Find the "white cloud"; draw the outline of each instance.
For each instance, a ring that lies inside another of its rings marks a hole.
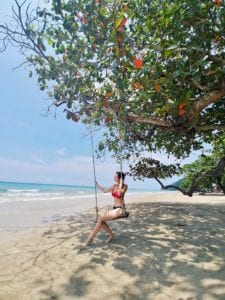
[[[68,184],[77,185],[94,185],[94,175],[92,161],[92,157],[86,156],[77,156],[70,158],[61,158],[57,161],[49,163],[41,161],[41,158],[36,157],[33,161],[29,162],[21,160],[11,159],[0,157],[0,167],[1,171],[0,176],[0,181],[34,182],[43,183]],[[111,158],[104,161],[96,161],[95,164],[96,178],[100,184],[106,187],[112,185],[113,181],[114,173],[119,170],[119,166]],[[150,180],[146,180],[146,182],[135,182],[129,177],[125,180],[131,188],[159,188],[158,184]],[[127,171],[126,166],[123,171]]]
[[[57,149],[53,152],[56,154],[60,156],[64,156],[65,154],[66,149],[64,148],[59,148],[61,149]]]
[[[11,159],[0,157],[0,170],[1,168],[0,180],[16,181],[35,182],[67,184],[82,185],[92,185],[94,181],[93,178],[93,173],[92,158],[87,156],[80,156],[69,158],[62,158],[54,162],[44,162],[41,158],[37,156],[33,156],[31,162],[29,162],[22,160]],[[112,163],[102,163],[99,168],[98,173],[99,178],[102,179],[110,178],[112,182],[113,176]]]
[[[35,163],[41,164],[45,164],[45,162],[41,157],[34,155],[31,157],[31,160]]]
[[[182,165],[186,164],[191,163],[197,159],[201,155],[202,151],[203,150],[199,150],[199,151],[192,152],[192,154],[188,157],[179,159],[172,155],[169,155],[164,152],[156,152],[158,153],[150,152],[144,152],[142,155],[142,157],[151,157],[152,159],[159,160],[161,163],[166,164],[174,164],[178,163]]]
[[[30,182],[56,183],[67,184],[85,184],[87,181],[87,185],[91,183],[91,175],[89,179],[89,174],[91,174],[91,160],[89,157],[78,157],[67,159],[61,159],[55,162],[48,163],[43,161],[41,158],[33,156],[33,160],[29,162],[21,160],[2,158],[0,158],[0,167],[1,171],[0,180],[10,180]]]

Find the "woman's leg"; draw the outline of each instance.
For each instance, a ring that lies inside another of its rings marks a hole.
[[[102,221],[102,225],[101,228],[104,229],[110,236],[112,233],[112,231],[108,224],[104,221],[103,223]]]
[[[109,237],[105,242],[107,243],[111,241],[113,238],[114,240],[114,235],[111,229],[107,223],[105,222],[102,223],[102,228],[106,231],[108,232],[109,236]]]
[[[85,245],[87,245],[91,244],[94,238],[100,230],[102,225],[101,215],[98,219],[98,220],[94,228],[90,234],[88,238],[85,242]]]
[[[85,243],[85,245],[89,245],[93,240],[96,235],[97,235],[100,230],[102,226],[103,223],[107,224],[104,222],[107,221],[115,219],[121,215],[122,211],[123,210],[119,208],[108,212],[103,215],[100,215],[96,224],[93,230],[89,236]],[[107,231],[109,228],[111,232],[111,230],[108,225],[103,225],[105,227],[103,227],[105,230],[107,226]]]

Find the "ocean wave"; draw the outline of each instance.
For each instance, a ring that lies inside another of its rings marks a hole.
[[[30,197],[43,197],[45,198],[53,196],[51,195],[58,196],[68,197],[71,196],[84,196],[93,195],[94,193],[94,191],[45,191],[37,190],[34,192],[31,190],[28,191],[28,190],[24,192],[23,190],[17,190],[16,192],[10,191],[0,193],[0,199],[4,197],[12,198],[21,197],[27,198]]]
[[[0,203],[25,202],[45,201],[61,201],[85,199],[95,198],[95,194],[94,193],[90,194],[74,194],[52,193],[44,194],[46,193],[41,194],[41,192],[39,195],[35,194],[29,195],[29,196],[25,194],[17,195],[15,197],[15,194],[10,196],[8,195],[3,196],[5,197],[0,196]],[[103,195],[107,197],[112,196],[109,194]],[[100,195],[97,196],[100,197]]]
[[[0,199],[5,197],[8,198],[17,198],[19,197],[24,198],[35,197],[39,198],[40,197],[44,197],[46,198],[53,195],[58,196],[63,196],[66,194],[62,193],[32,193],[26,192],[28,193],[3,193],[0,195]]]
[[[90,191],[90,190],[65,191],[44,191],[36,189],[25,189],[27,190],[14,189],[9,192],[10,189],[5,192],[0,194],[0,203],[24,202],[47,201],[64,201],[71,200],[88,199],[95,198],[95,195],[94,190]],[[127,196],[136,197],[137,195],[139,196],[143,194],[151,194],[155,192],[147,192],[141,191],[138,192],[134,190],[135,191],[131,191],[127,192]],[[107,197],[105,198],[112,197],[110,193],[105,194],[99,193],[97,195],[98,198]]]
[[[40,189],[7,189],[7,192],[12,193],[36,193],[40,192]]]

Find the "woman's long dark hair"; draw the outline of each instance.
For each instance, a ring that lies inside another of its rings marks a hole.
[[[125,173],[117,171],[116,173],[119,179],[123,178],[121,179],[124,180],[126,175]]]

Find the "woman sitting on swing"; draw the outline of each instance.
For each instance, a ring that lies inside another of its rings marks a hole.
[[[115,184],[114,184],[109,188],[105,188],[101,187],[96,181],[96,186],[104,193],[112,192],[112,197],[113,195],[114,201],[113,210],[111,210],[99,216],[96,224],[93,230],[90,234],[88,238],[85,242],[85,246],[91,244],[93,240],[100,230],[103,229],[109,234],[109,238],[105,242],[110,242],[114,237],[112,230],[106,222],[107,221],[113,220],[122,217],[125,211],[125,206],[124,197],[126,190],[127,192],[128,185],[124,184],[125,174],[122,172],[116,172],[115,177],[114,175]]]

